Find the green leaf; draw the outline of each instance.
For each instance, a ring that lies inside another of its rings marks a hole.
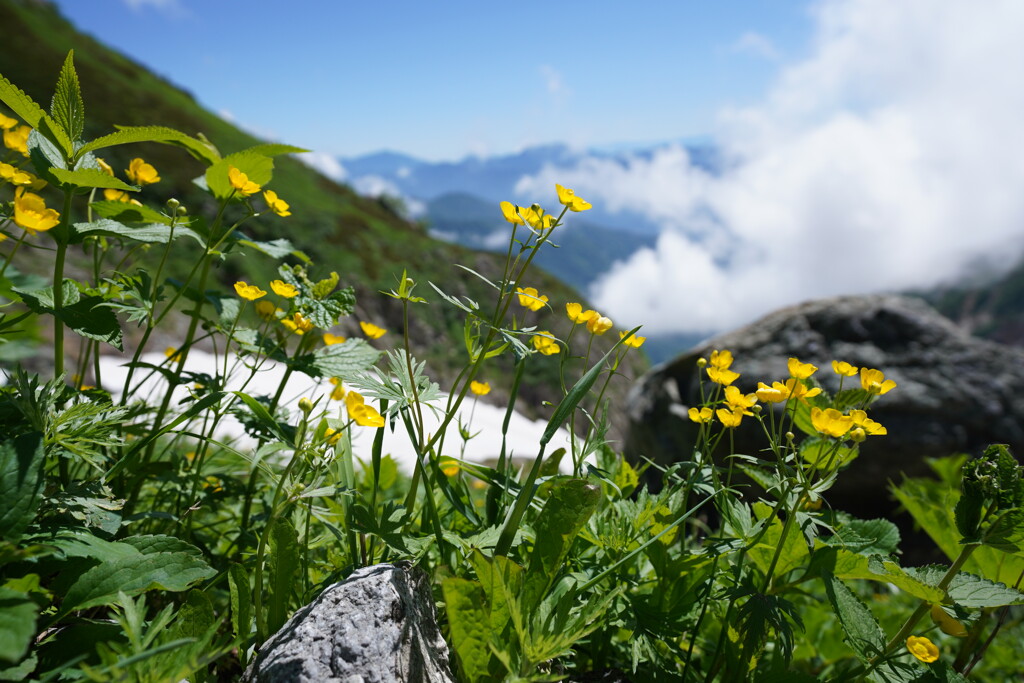
[[[966,572],[959,572],[953,578],[947,591],[949,598],[963,607],[971,609],[1024,604],[1024,593],[1000,583]],[[937,585],[948,568],[938,565],[904,569],[906,573],[921,582]]]
[[[192,156],[209,165],[216,163],[221,157],[215,148],[208,142],[197,139],[170,128],[158,126],[136,127],[119,126],[117,132],[92,140],[80,148],[77,153],[80,156],[96,150],[118,145],[142,142],[163,142],[182,147],[188,151]]]
[[[185,639],[202,639],[216,622],[216,618],[213,605],[210,599],[203,591],[194,589],[187,593],[184,604],[179,607],[170,636],[170,640]]]
[[[0,535],[4,540],[17,541],[34,518],[38,509],[44,486],[43,471],[45,458],[42,434],[33,432],[21,436],[13,440],[0,443]]]
[[[244,644],[251,633],[252,607],[252,594],[248,574],[242,565],[234,563],[229,566],[228,573],[230,595],[231,615],[233,634]]]
[[[996,518],[983,533],[982,542],[986,545],[1008,553],[1017,553],[1024,549],[1024,511],[1020,507],[1004,511],[1000,511]]]
[[[231,392],[243,401],[250,410],[260,425],[271,432],[272,434],[285,443],[290,443],[291,440],[280,424],[274,419],[265,406],[256,399],[243,392]]]
[[[268,611],[267,625],[270,633],[276,632],[284,623],[288,617],[296,574],[300,560],[298,536],[294,526],[285,517],[276,517],[272,523],[269,536],[270,556],[269,566],[270,572]]]
[[[823,577],[828,598],[847,637],[847,642],[862,661],[866,663],[870,659],[883,652],[885,645],[885,636],[872,613],[843,582],[830,574]]]
[[[145,555],[150,554],[174,552],[186,554],[200,560],[204,557],[201,550],[191,544],[176,537],[164,535],[138,535],[127,537],[119,542],[129,545]]]
[[[852,545],[856,546],[856,552],[866,555],[888,555],[893,554],[897,551],[900,540],[900,534],[896,525],[885,519],[862,520],[854,519],[841,526],[837,531],[837,536],[846,541],[847,536],[856,537],[849,542],[843,543],[848,547]]]
[[[328,329],[335,325],[339,319],[350,314],[354,308],[355,298],[352,288],[347,288],[333,293],[328,297],[320,299],[305,297],[298,297],[294,303],[302,311],[303,315],[321,329]]]
[[[473,681],[491,681],[502,680],[496,673],[489,646],[491,633],[488,614],[484,607],[485,597],[484,591],[480,583],[458,578],[448,578],[441,583],[449,624],[452,645],[466,680]]]
[[[75,223],[72,227],[71,243],[80,243],[85,236],[100,235],[130,239],[138,242],[164,244],[182,237],[189,237],[202,246],[206,246],[203,240],[195,231],[179,225],[172,228],[169,224],[155,223],[138,226],[128,226],[118,221],[107,218],[102,218],[88,223]],[[119,202],[110,202],[114,204],[129,206]]]
[[[82,299],[71,305],[63,307],[56,315],[68,327],[81,336],[104,342],[122,351],[122,332],[114,312],[108,307],[105,299],[98,296],[91,296]]]
[[[854,460],[858,455],[858,448],[839,445],[830,440],[811,438],[804,440],[800,446],[800,454],[807,463],[817,468],[823,468],[828,467],[830,471],[845,466]]]
[[[336,344],[320,348],[314,354],[308,354],[296,359],[296,364],[299,369],[312,376],[333,377],[347,378],[364,371],[376,363],[380,356],[380,352],[361,339],[351,338],[340,344]]]
[[[145,205],[137,205],[119,201],[103,200],[92,202],[90,206],[94,213],[102,217],[116,220],[122,223],[156,223],[169,225],[173,222],[171,218]],[[184,224],[179,220],[177,224],[180,228]]]
[[[295,253],[293,245],[288,240],[281,238],[266,242],[260,242],[248,239],[242,233],[236,232],[234,236],[237,240],[237,244],[250,247],[272,258],[280,260]]]
[[[73,50],[69,50],[59,75],[51,105],[51,116],[69,137],[73,140],[81,139],[85,124],[84,103],[81,95],[78,77],[73,64]]]
[[[61,607],[60,616],[89,607],[112,604],[117,601],[119,591],[131,596],[156,589],[178,592],[186,590],[195,583],[215,575],[216,571],[202,560],[188,553],[174,552],[158,552],[150,554],[140,554],[103,562],[85,571],[69,588]]]
[[[601,498],[600,488],[582,479],[571,479],[554,484],[544,507],[533,525],[536,539],[530,561],[523,601],[524,609],[531,609],[554,582],[577,535],[596,510]]]
[[[782,540],[783,522],[774,516],[769,527],[756,545],[749,550],[749,555],[752,560],[762,572],[767,572],[778,546],[782,542],[782,547],[774,571],[775,576],[782,576],[787,572],[801,565],[808,555],[807,543],[798,525],[794,523],[788,531],[784,543]],[[766,520],[771,513],[770,506],[760,502],[753,505],[754,512],[759,521]]]
[[[0,586],[0,661],[5,661],[13,664],[21,660],[26,654],[35,634],[39,608],[27,594]]]
[[[310,151],[306,149],[290,145],[277,143],[270,143],[255,146],[242,151],[249,152],[258,154],[269,157],[277,156],[285,154],[300,153],[306,153]]]
[[[945,598],[945,592],[937,587],[937,580],[933,583],[929,581],[923,581],[916,575],[904,570],[895,562],[875,556],[869,559],[868,570],[879,580],[885,581],[919,599],[935,604],[943,602]]]
[[[28,125],[34,128],[38,128],[40,122],[46,115],[45,111],[26,94],[0,74],[0,101],[4,102],[10,109]]]
[[[69,186],[89,188],[107,188],[125,191],[139,191],[139,186],[130,185],[113,176],[109,175],[100,169],[87,168],[72,170],[54,167],[49,171],[60,184]]]
[[[237,198],[242,198],[231,185],[228,176],[229,169],[233,167],[245,174],[250,181],[262,186],[268,183],[272,177],[274,164],[272,158],[250,149],[229,155],[211,165],[207,170],[205,176],[208,187],[215,197],[219,199],[226,199],[233,195]]]

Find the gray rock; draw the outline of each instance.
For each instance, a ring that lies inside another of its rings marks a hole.
[[[344,581],[330,586],[312,603],[299,611],[265,643],[242,679],[252,683],[337,683],[454,682],[449,666],[449,651],[440,634],[428,579],[422,572],[405,563],[394,565],[383,564],[359,569]]]
[[[914,477],[928,472],[923,459],[963,452],[978,454],[990,443],[1007,443],[1017,453],[1024,452],[1024,350],[974,338],[919,299],[889,295],[821,299],[781,310],[745,327],[709,340],[672,361],[652,369],[633,387],[626,453],[634,457],[645,456],[664,464],[690,456],[698,428],[687,417],[688,407],[699,403],[697,358],[708,357],[712,349],[728,349],[735,355],[734,370],[742,374],[735,384],[745,392],[755,391],[758,381],[770,382],[788,378],[787,359],[792,356],[820,367],[815,377],[827,391],[836,391],[839,379],[830,367],[833,359],[879,369],[899,386],[879,399],[868,413],[887,428],[888,436],[871,437],[861,445],[860,456],[840,477],[828,500],[835,506],[862,515],[888,506],[887,480],[899,481],[901,472]],[[765,445],[763,434],[748,417],[737,431],[736,452],[756,455]],[[859,386],[857,378],[849,378],[844,387]]]

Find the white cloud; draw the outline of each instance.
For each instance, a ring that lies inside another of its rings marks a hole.
[[[571,94],[571,91],[566,84],[562,75],[559,71],[549,65],[541,65],[540,72],[542,77],[548,94],[556,106],[564,106]]]
[[[769,96],[758,107],[722,113],[719,139],[727,162],[717,177],[693,166],[683,149],[668,146],[649,158],[632,158],[623,163],[588,157],[571,168],[548,168],[520,183],[521,190],[547,186],[556,181],[576,188],[582,196],[611,210],[639,210],[664,227],[655,250],[644,250],[614,268],[592,291],[596,303],[623,324],[645,323],[648,331],[707,332],[738,325],[777,307],[820,296],[931,286],[962,274],[966,265],[984,258],[1003,267],[1020,257],[1024,241],[1024,120],[1024,85],[1015,66],[1024,63],[1024,4],[1010,0],[986,3],[985,10],[954,0],[827,0],[816,7],[817,33],[811,56],[782,70]]]
[[[347,176],[347,172],[337,158],[332,155],[322,152],[311,152],[298,155],[297,159],[329,178],[335,181],[340,182],[345,180]]]
[[[758,57],[769,60],[776,60],[780,56],[778,50],[770,39],[756,32],[748,31],[741,35],[730,47],[733,52],[749,54]]]
[[[145,8],[150,7],[170,13],[183,13],[184,9],[178,0],[123,0],[126,5],[131,9],[135,11],[139,11]]]
[[[364,196],[376,198],[387,197],[398,199],[401,203],[401,212],[407,219],[415,219],[426,215],[427,206],[424,202],[402,194],[397,185],[389,179],[375,175],[366,175],[351,179],[350,184],[355,191]]]

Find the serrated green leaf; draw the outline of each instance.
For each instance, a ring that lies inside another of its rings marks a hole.
[[[252,608],[252,594],[248,574],[242,565],[234,563],[229,566],[228,573],[230,596],[232,628],[235,637],[245,642],[251,632]]]
[[[272,258],[280,260],[294,253],[294,246],[287,239],[281,238],[266,242],[262,242],[251,240],[245,237],[240,233],[234,233],[237,240],[237,244],[250,247]]]
[[[90,203],[93,212],[101,217],[113,219],[123,223],[154,223],[171,225],[172,219],[145,205],[141,206],[129,203],[118,201],[103,200]],[[178,221],[177,226],[188,225]]]
[[[117,601],[119,591],[131,596],[156,589],[178,592],[186,590],[196,582],[213,577],[217,572],[204,561],[186,553],[176,552],[167,553],[160,552],[120,558],[110,561],[103,562],[85,571],[69,588],[61,607],[60,615],[99,605],[113,604]]]
[[[137,535],[125,537],[121,542],[134,548],[144,555],[149,554],[174,552],[186,554],[198,559],[202,559],[203,555],[199,548],[176,537],[164,535]]]
[[[62,185],[87,188],[103,188],[116,189],[124,191],[139,191],[139,186],[130,185],[113,176],[109,175],[102,170],[89,168],[70,170],[55,167],[50,169],[51,175]]]
[[[51,104],[51,117],[63,130],[71,140],[77,140],[81,138],[85,124],[84,104],[81,94],[78,77],[73,64],[73,50],[69,50],[57,81]]]
[[[229,170],[232,166],[245,174],[251,182],[255,183],[261,187],[271,181],[274,164],[272,158],[251,149],[229,155],[211,165],[206,171],[205,178],[210,191],[217,199],[226,199],[232,196],[238,199],[242,198],[231,185],[228,176]]]
[[[63,284],[63,306],[59,312],[54,310],[53,290],[48,287],[40,290],[26,291],[16,290],[28,308],[36,313],[53,315],[81,336],[105,342],[118,349],[122,350],[122,333],[115,314],[107,305],[106,300],[98,296],[81,297],[80,293],[71,280],[65,280]]]
[[[872,613],[842,581],[831,575],[823,576],[827,595],[845,633],[849,644],[859,658],[865,663],[872,658],[882,653],[885,646],[885,636]]]
[[[212,145],[208,143],[167,127],[157,126],[134,127],[120,126],[117,132],[92,140],[81,147],[78,151],[79,157],[86,153],[113,146],[142,142],[161,142],[183,147],[194,157],[210,165],[215,163],[220,159],[220,155]]]
[[[529,610],[538,602],[557,577],[574,540],[596,509],[601,499],[601,489],[583,479],[571,479],[558,482],[553,486],[542,510],[533,524],[536,540],[530,561],[523,601],[524,608]]]
[[[145,243],[164,244],[182,237],[191,238],[201,245],[205,246],[203,239],[195,232],[187,227],[166,225],[161,223],[155,223],[138,226],[129,226],[108,218],[102,218],[89,223],[75,223],[72,227],[72,243],[80,242],[85,236],[94,235],[100,235],[124,238]]]
[[[295,581],[294,577],[298,569],[300,561],[298,535],[293,525],[285,517],[276,517],[270,529],[269,541],[270,551],[269,571],[270,577],[267,625],[270,633],[276,632],[284,623],[288,616]]]
[[[336,344],[320,348],[313,354],[304,356],[297,359],[297,367],[307,374],[316,377],[336,377],[347,378],[366,370],[375,364],[380,356],[380,352],[361,339],[351,338],[340,344]]]
[[[953,578],[947,591],[949,598],[961,606],[969,609],[1024,604],[1024,593],[998,582],[965,572],[959,572]],[[946,567],[935,565],[905,569],[906,573],[925,583],[937,584],[947,571]]]
[[[851,533],[861,539],[856,551],[865,555],[890,555],[897,551],[900,540],[900,532],[896,525],[885,519],[862,520],[856,519],[842,525],[837,533],[840,537],[845,533]]]
[[[1008,553],[1019,553],[1024,547],[1024,510],[1017,508],[1001,511],[983,533],[982,542],[986,545]]]
[[[0,538],[9,541],[17,541],[36,515],[44,486],[43,471],[45,456],[42,435],[36,431],[20,436],[13,440],[0,443]]]
[[[0,101],[4,102],[10,109],[28,125],[34,128],[38,128],[39,122],[47,113],[25,93],[0,74]]]
[[[277,143],[269,143],[248,148],[242,152],[250,152],[269,157],[280,156],[278,155],[297,153],[308,153],[310,150],[290,145]]]
[[[0,586],[0,661],[15,663],[22,659],[28,650],[36,631],[36,619],[40,609],[27,594]]]
[[[458,578],[448,578],[441,583],[450,629],[452,645],[466,680],[477,681],[487,681],[502,680],[496,674],[489,645],[491,636],[488,614],[484,607],[485,593],[480,583]]]
[[[900,567],[897,563],[876,556],[869,559],[868,566],[869,571],[879,580],[885,581],[910,594],[922,600],[935,604],[944,601],[946,592],[936,587],[937,582],[924,581]]]
[[[337,272],[332,272],[330,277],[321,280],[314,285],[312,289],[312,294],[315,299],[323,299],[333,292],[339,280],[339,276]]]
[[[775,555],[777,547],[782,543],[782,549],[779,553],[777,562],[773,571],[775,576],[781,576],[802,564],[809,554],[807,543],[797,524],[793,525],[787,533],[785,541],[781,540],[784,524],[780,519],[774,517],[758,543],[748,551],[750,558],[762,572],[767,572]],[[771,508],[763,503],[755,503],[753,507],[756,516],[759,521],[765,521],[771,513]]]

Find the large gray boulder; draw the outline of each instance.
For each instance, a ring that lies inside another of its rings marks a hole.
[[[402,682],[445,683],[454,681],[449,666],[449,652],[437,626],[434,605],[427,576],[407,563],[383,564],[359,569],[344,581],[330,586],[312,603],[299,611],[265,643],[242,680],[254,683],[380,683]]]
[[[666,463],[690,457],[698,428],[687,418],[688,407],[699,404],[697,359],[716,349],[730,349],[736,358],[732,369],[742,374],[735,384],[746,393],[756,390],[757,382],[787,379],[787,359],[792,356],[820,367],[815,376],[828,391],[838,389],[838,378],[830,367],[833,359],[881,370],[899,385],[876,402],[868,413],[887,428],[888,436],[871,437],[861,445],[861,455],[841,476],[829,499],[834,506],[860,514],[877,513],[888,507],[886,481],[900,479],[900,472],[914,477],[928,471],[923,459],[961,452],[977,454],[991,443],[1008,443],[1017,454],[1024,452],[1024,350],[974,338],[919,299],[891,295],[826,298],[780,310],[744,328],[715,337],[670,362],[654,368],[635,384],[630,399],[630,426],[626,444],[627,454]],[[754,421],[748,417],[737,431],[736,453],[757,454],[766,444]]]

